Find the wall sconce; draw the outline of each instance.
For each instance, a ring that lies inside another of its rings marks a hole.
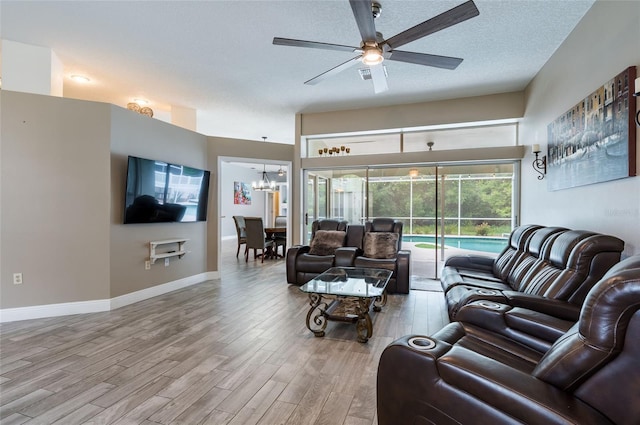
[[[428,150],[431,151],[433,150],[434,143],[433,141],[429,141],[427,142]]]
[[[539,173],[538,180],[542,180],[545,176],[547,171],[546,155],[540,158],[539,155],[541,152],[540,146],[537,143],[532,146],[532,151],[535,155],[535,159],[532,164],[535,171]]]
[[[636,78],[635,81],[635,90],[633,96],[638,97],[640,97],[640,78]],[[640,112],[639,110],[636,114],[635,120],[638,127],[639,125],[640,127]]]

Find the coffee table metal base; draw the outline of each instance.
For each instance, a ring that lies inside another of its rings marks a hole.
[[[324,337],[328,320],[356,324],[357,336],[357,341],[365,344],[372,335],[373,330],[373,326],[369,311],[373,303],[373,311],[379,312],[386,303],[387,297],[385,291],[382,296],[373,298],[369,297],[333,296],[326,296],[316,293],[309,293],[310,305],[311,307],[307,315],[307,326],[309,330],[313,332],[316,337]]]

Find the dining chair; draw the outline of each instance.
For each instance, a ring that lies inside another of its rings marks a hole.
[[[282,252],[283,258],[286,253],[286,242],[287,238],[286,236],[286,232],[279,232],[274,234],[274,239],[276,243],[276,247],[275,248],[277,253],[278,246],[282,246],[283,251]],[[276,216],[274,223],[274,227],[279,228],[287,228],[287,216]]]
[[[265,233],[263,219],[260,217],[245,217],[246,231],[246,241],[245,261],[248,262],[248,253],[249,249],[254,249],[254,259],[257,258],[257,251],[259,248],[262,252],[260,255],[263,263],[267,249],[273,249],[275,246],[275,242],[271,239],[267,239]]]
[[[238,257],[241,245],[245,243],[245,254],[247,253],[246,240],[246,231],[245,220],[244,216],[233,216],[234,221],[237,233],[237,249],[236,258]]]

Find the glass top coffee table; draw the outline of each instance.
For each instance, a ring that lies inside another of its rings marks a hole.
[[[332,267],[300,287],[301,291],[308,293],[311,307],[307,315],[307,327],[317,337],[324,336],[328,320],[355,323],[359,342],[365,343],[372,335],[373,327],[369,311],[373,304],[373,311],[379,311],[386,303],[386,287],[392,274],[390,270],[380,269],[345,267]]]

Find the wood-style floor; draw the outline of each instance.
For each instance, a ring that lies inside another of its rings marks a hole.
[[[407,334],[431,334],[448,322],[442,292],[413,291],[408,295],[391,295],[382,312],[371,314],[374,324],[373,337],[365,344],[357,343],[355,325],[329,322],[325,338],[315,338],[305,325],[309,299],[297,287],[286,284],[284,260],[248,261],[235,259],[235,240],[223,243],[226,252],[221,265],[221,279],[209,281],[109,312],[0,324],[0,424],[8,424],[217,424],[323,424],[376,425],[376,372],[381,351],[394,339]]]

